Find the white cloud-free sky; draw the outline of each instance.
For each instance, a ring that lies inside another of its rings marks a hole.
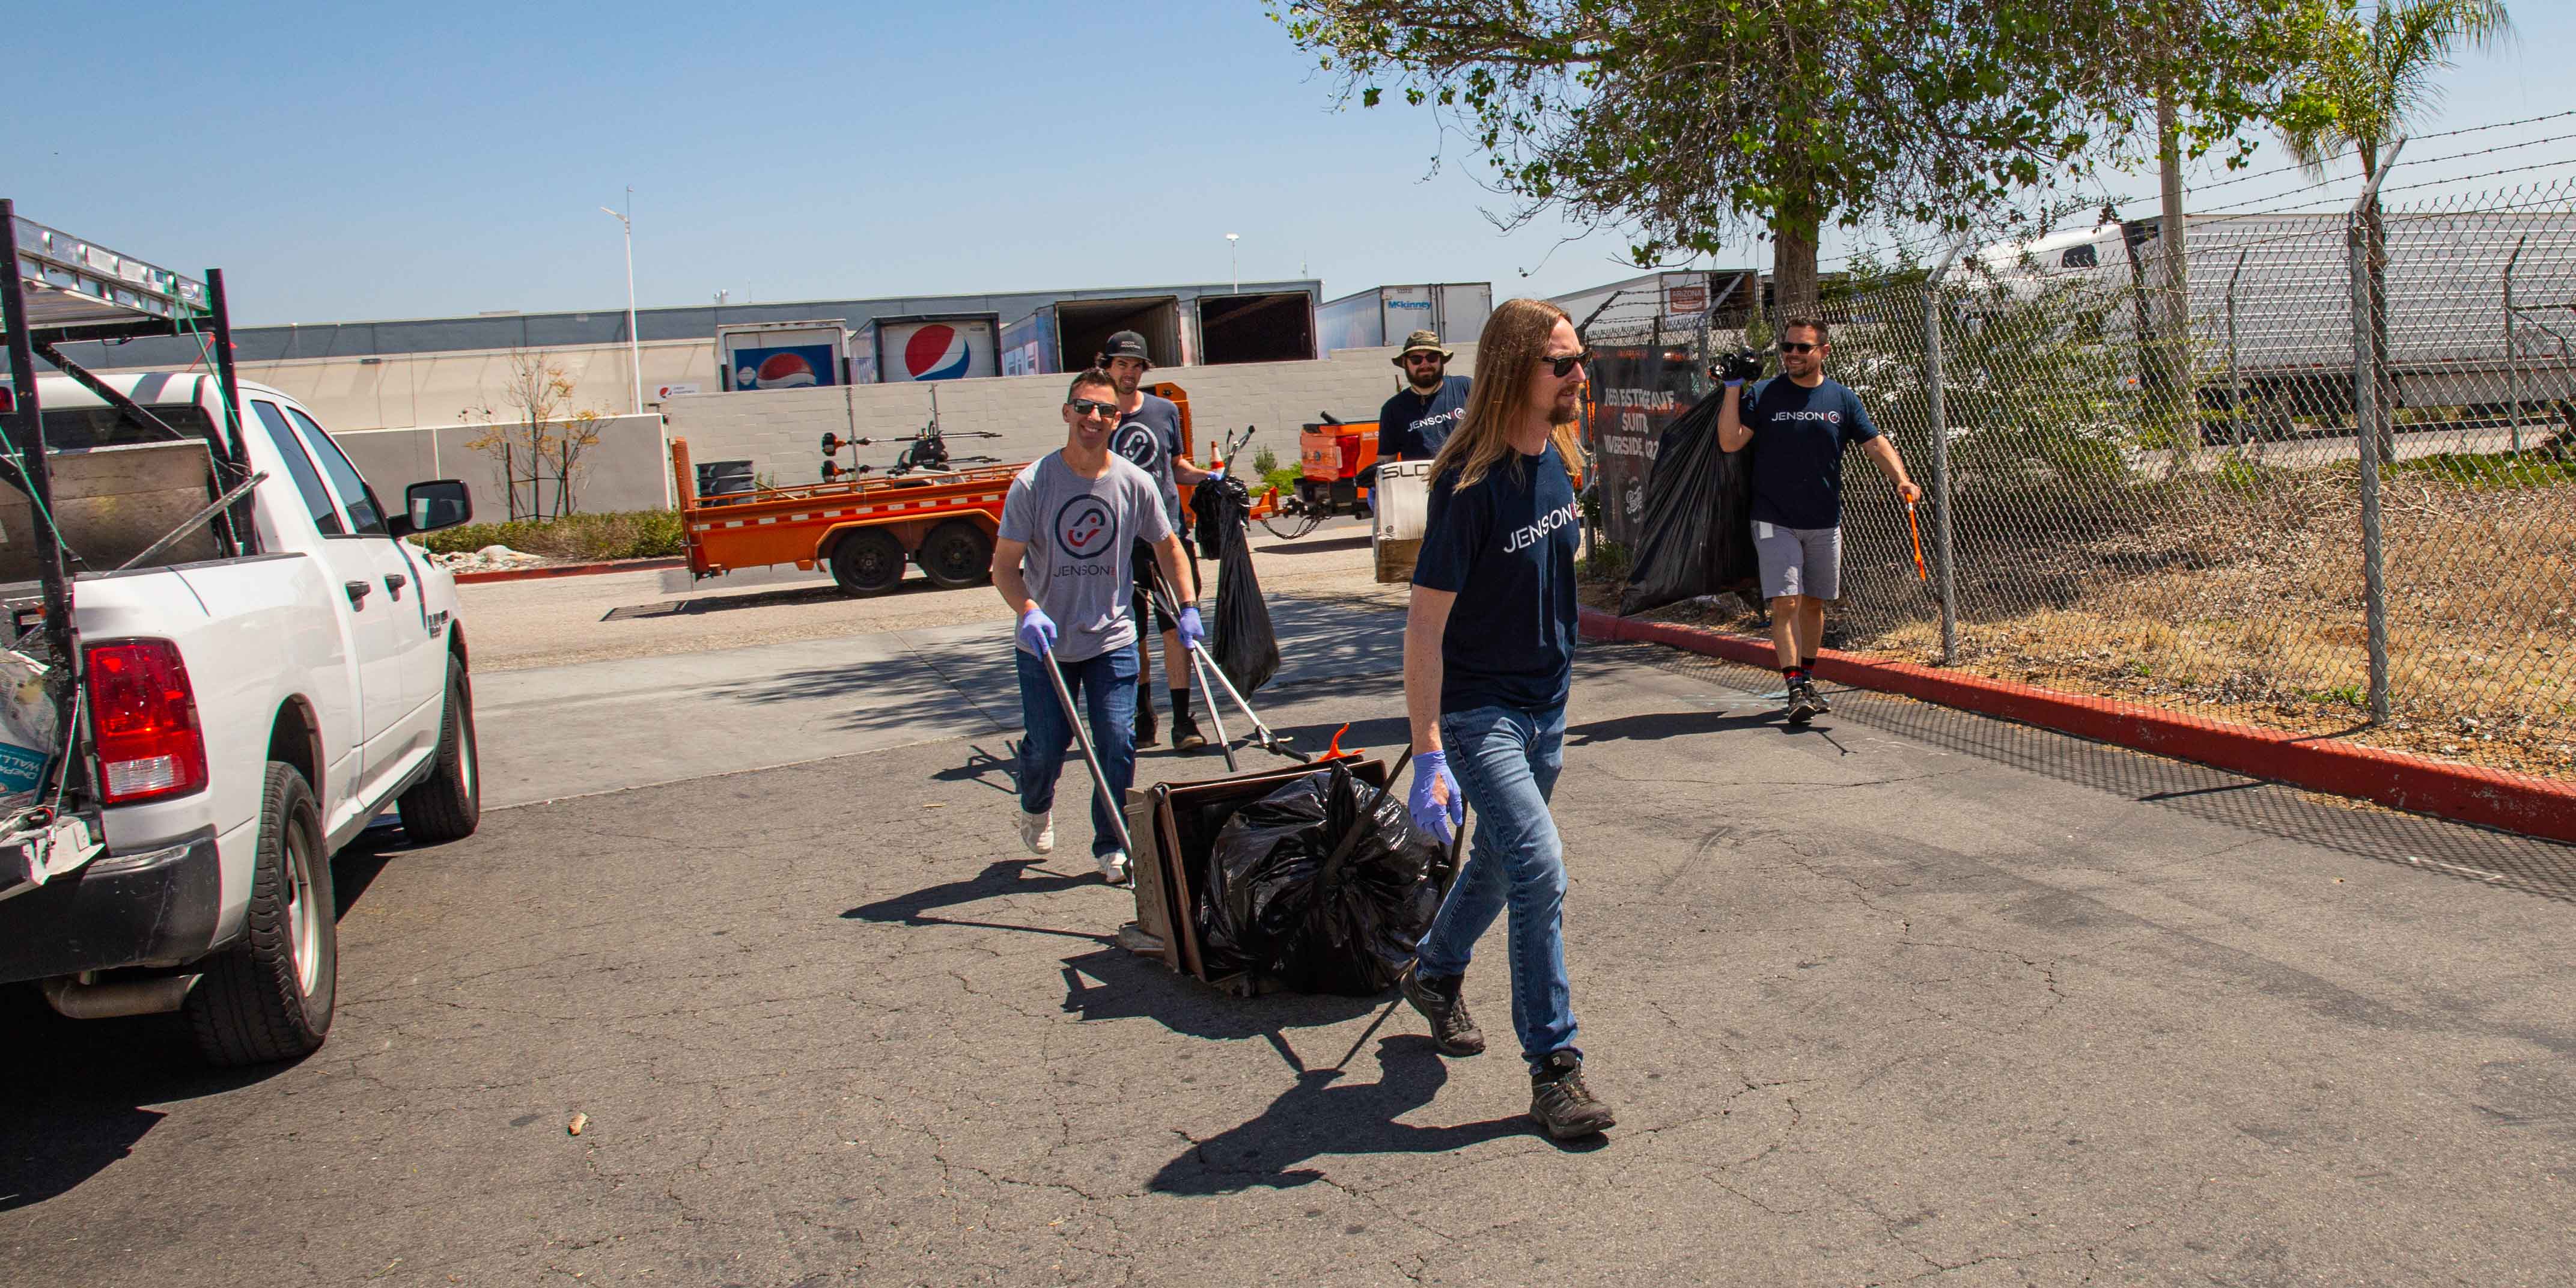
[[[971,0],[743,9],[714,4],[451,3],[428,7],[234,2],[58,6],[12,54],[0,171],[24,215],[181,270],[224,266],[243,324],[622,306],[625,274],[617,223],[597,209],[633,198],[637,287],[643,305],[873,296],[1226,280],[1234,231],[1244,280],[1319,276],[1331,295],[1385,283],[1492,280],[1499,296],[1557,293],[1628,275],[1615,234],[1558,246],[1566,228],[1552,218],[1505,237],[1483,215],[1506,204],[1472,181],[1482,164],[1452,137],[1422,108],[1334,109],[1334,86],[1253,0],[1135,0],[1109,7]],[[2465,60],[2424,130],[2544,115],[2576,106],[2561,77],[2576,48],[2576,5],[2518,0],[2511,48]],[[2576,133],[2575,117],[2428,146],[2421,156]],[[2576,154],[2573,140],[2424,169],[2426,178]],[[2306,182],[2291,175],[2229,187],[2228,201],[2259,198]],[[1752,243],[1725,262],[1768,262]],[[2149,194],[2145,175],[2113,187]]]

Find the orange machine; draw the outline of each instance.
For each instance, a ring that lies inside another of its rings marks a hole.
[[[692,575],[704,578],[749,568],[791,564],[803,570],[825,567],[844,590],[861,596],[886,593],[902,582],[906,562],[917,564],[931,584],[951,590],[989,581],[991,555],[1008,487],[1025,462],[905,475],[862,476],[716,496],[700,497],[686,439],[671,442],[671,465]],[[1194,438],[1187,394],[1176,385],[1158,383],[1151,391],[1178,404],[1185,456]]]

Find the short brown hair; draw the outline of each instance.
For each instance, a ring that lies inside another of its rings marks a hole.
[[[1066,398],[1068,404],[1073,401],[1076,391],[1085,386],[1094,386],[1116,390],[1116,383],[1103,367],[1094,366],[1085,369],[1074,376],[1068,387]]]
[[[1784,338],[1789,331],[1803,328],[1813,331],[1816,344],[1830,343],[1827,325],[1821,320],[1809,317],[1794,317],[1781,324],[1780,333]]]

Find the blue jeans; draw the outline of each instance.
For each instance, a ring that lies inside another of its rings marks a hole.
[[[1079,662],[1059,662],[1058,668],[1074,701],[1083,707],[1110,798],[1122,802],[1134,778],[1134,728],[1138,658],[1134,648],[1121,647]],[[1017,768],[1021,807],[1029,814],[1052,809],[1056,784],[1075,733],[1046,673],[1044,659],[1014,647],[1025,727]],[[1104,856],[1120,849],[1116,821],[1093,792],[1094,856]]]
[[[1475,943],[1507,906],[1513,1024],[1533,1071],[1550,1053],[1573,1049],[1577,1029],[1563,953],[1562,906],[1566,883],[1559,838],[1548,803],[1562,765],[1563,707],[1535,712],[1499,706],[1441,715],[1440,728],[1450,767],[1476,817],[1469,855],[1418,952],[1420,974],[1435,977],[1464,975]]]

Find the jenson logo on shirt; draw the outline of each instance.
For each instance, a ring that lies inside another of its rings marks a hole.
[[[1514,531],[1507,538],[1505,548],[1507,553],[1517,552],[1536,543],[1551,533],[1571,525],[1576,521],[1578,513],[1577,504],[1568,504],[1541,516],[1537,520]]]
[[[1110,442],[1112,450],[1150,473],[1156,472],[1162,449],[1160,437],[1152,427],[1144,422],[1131,420],[1123,423],[1114,430]]]
[[[1408,429],[1417,431],[1430,426],[1434,426],[1445,421],[1462,420],[1466,410],[1462,407],[1424,417],[1409,423]]]
[[[1800,409],[1773,411],[1769,418],[1775,423],[1783,421],[1802,421],[1819,422],[1838,425],[1841,420],[1839,409],[1827,410]]]
[[[1074,497],[1059,509],[1052,526],[1059,548],[1069,557],[1079,560],[1095,559],[1109,549],[1116,527],[1109,505],[1098,497],[1086,494]]]

